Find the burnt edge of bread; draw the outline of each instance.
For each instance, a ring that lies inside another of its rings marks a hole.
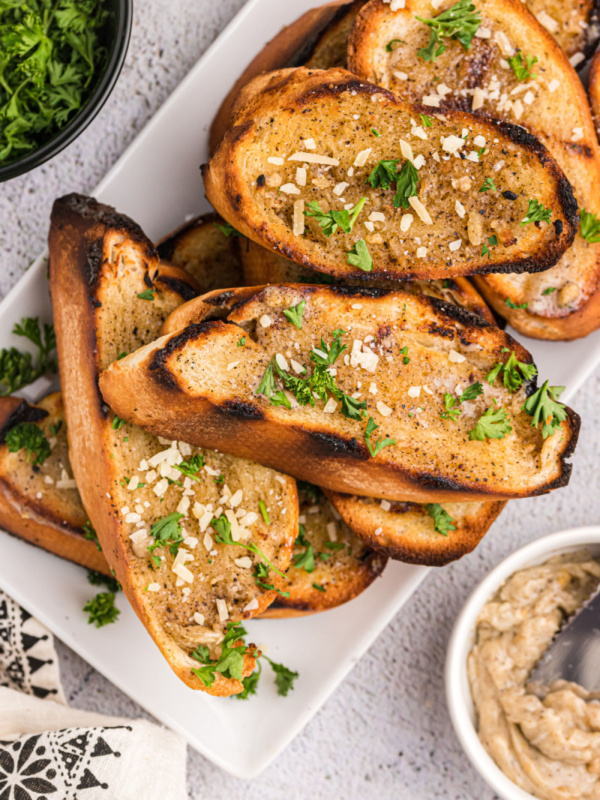
[[[535,156],[542,166],[549,169],[556,184],[556,197],[561,207],[566,223],[559,235],[555,228],[556,238],[548,243],[541,253],[494,264],[483,264],[468,271],[469,275],[477,274],[526,272],[533,273],[545,271],[555,265],[574,240],[579,224],[578,205],[572,187],[545,146],[534,136],[521,126],[487,117],[482,117],[482,121],[496,128],[512,142]],[[388,90],[358,78],[345,71],[347,76],[337,78],[305,90],[285,102],[303,106],[321,97],[336,97],[348,90],[368,96],[381,95],[394,105],[401,106],[406,105],[398,97]],[[332,273],[332,269],[315,263],[295,245],[277,240],[263,225],[246,220],[246,224],[253,229],[260,240],[264,239],[274,251],[297,263],[318,272]],[[236,184],[236,172],[230,164],[226,169],[225,198],[236,215],[242,211],[242,198],[235,188]],[[239,123],[231,128],[224,141],[233,146],[250,132],[254,124],[253,119],[248,117],[249,111],[242,110]],[[453,109],[449,110],[437,109],[414,104],[414,111],[441,117],[464,117],[465,112]],[[293,71],[263,89],[263,96],[277,92],[295,79]],[[365,282],[372,279],[372,275],[358,269],[353,272],[344,270],[343,277]],[[398,280],[397,270],[381,269],[376,274],[378,278]],[[403,270],[402,279],[422,279],[422,273]],[[204,163],[201,168],[204,179],[210,166]],[[320,70],[307,70],[307,77],[318,74]]]
[[[186,302],[193,299],[197,296],[197,293],[190,283],[172,275],[161,274],[159,273],[154,280],[156,284],[161,284],[167,289],[179,295]]]
[[[36,423],[49,416],[49,412],[43,409],[31,405],[23,399],[19,404],[8,416],[0,427],[0,445],[5,445],[6,437],[10,430],[20,423]]]
[[[197,216],[186,222],[164,237],[155,245],[157,253],[161,260],[169,261],[178,245],[180,240],[189,232],[198,227],[222,221],[222,218],[215,212],[208,212],[208,213]]]

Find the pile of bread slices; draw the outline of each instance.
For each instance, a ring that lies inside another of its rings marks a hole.
[[[19,424],[37,425],[51,444],[49,457],[33,468],[27,453],[0,447],[0,524],[8,530],[96,570],[115,573],[133,607],[178,676],[193,688],[224,696],[241,692],[258,651],[244,645],[242,672],[214,671],[209,682],[197,664],[219,665],[229,625],[254,616],[291,616],[325,610],[354,598],[382,572],[389,557],[438,567],[474,549],[508,500],[542,494],[567,484],[580,421],[536,370],[529,352],[497,324],[501,317],[526,334],[555,340],[583,336],[598,326],[600,245],[590,233],[600,209],[595,174],[600,156],[587,100],[572,65],[548,30],[548,12],[507,0],[460,3],[373,0],[329,5],[311,12],[269,44],[226,99],[212,127],[213,156],[204,170],[206,194],[218,212],[192,221],[155,247],[134,222],[92,199],[73,194],[55,201],[50,228],[50,278],[62,392],[34,406],[6,397],[0,407],[1,441]],[[571,56],[587,51],[590,23],[592,11],[581,5],[556,25]]]

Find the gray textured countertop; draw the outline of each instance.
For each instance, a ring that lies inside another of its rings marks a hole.
[[[315,718],[268,770],[249,784],[227,776],[197,753],[189,752],[189,784],[191,797],[198,800],[306,798],[434,798],[492,800],[493,794],[470,767],[455,736],[446,711],[443,684],[444,657],[451,626],[470,590],[495,564],[518,547],[549,532],[573,526],[593,524],[600,520],[600,494],[596,459],[600,449],[600,375],[594,375],[572,403],[584,420],[571,486],[548,497],[511,503],[476,552],[454,565],[432,574]],[[132,41],[124,71],[107,105],[85,133],[66,151],[36,171],[0,186],[0,295],[5,295],[45,244],[49,211],[54,197],[70,191],[88,191],[99,181],[225,25],[243,5],[245,0],[137,0]],[[67,701],[74,706],[125,716],[145,715],[143,711],[65,646],[59,645]]]

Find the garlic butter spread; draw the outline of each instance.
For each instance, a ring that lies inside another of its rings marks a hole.
[[[565,618],[577,610],[600,584],[600,564],[584,551],[555,557],[544,564],[519,571],[510,577],[491,600],[483,608],[476,622],[476,643],[468,658],[468,674],[477,718],[478,734],[485,748],[501,769],[513,782],[536,797],[551,800],[600,800],[600,699],[576,684],[560,681],[548,687],[536,687],[537,695],[527,683],[530,672],[547,649]]]

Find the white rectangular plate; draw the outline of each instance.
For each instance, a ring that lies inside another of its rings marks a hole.
[[[270,657],[301,673],[295,689],[286,699],[277,696],[267,667],[257,695],[247,701],[221,700],[188,690],[174,675],[122,596],[117,602],[122,612],[117,624],[98,630],[87,625],[82,607],[93,594],[83,570],[9,536],[0,535],[0,586],[92,665],[166,725],[182,734],[192,746],[224,769],[241,778],[253,778],[271,762],[312,717],[422,581],[429,570],[396,562],[389,565],[383,577],[361,596],[344,607],[320,615],[292,620],[255,621],[248,625],[251,639],[264,649]],[[216,41],[98,187],[94,195],[135,219],[154,240],[181,224],[186,217],[208,210],[198,167],[207,157],[208,127],[222,99],[239,74],[266,41],[303,12],[320,3],[313,0],[250,0],[233,22]],[[569,399],[600,360],[600,332],[582,342],[552,344],[527,340],[542,375],[567,386],[564,398]],[[0,347],[23,344],[11,335],[13,324],[25,315],[52,319],[44,257],[39,259],[0,305]],[[46,387],[39,384],[22,393],[31,401],[38,398]]]

